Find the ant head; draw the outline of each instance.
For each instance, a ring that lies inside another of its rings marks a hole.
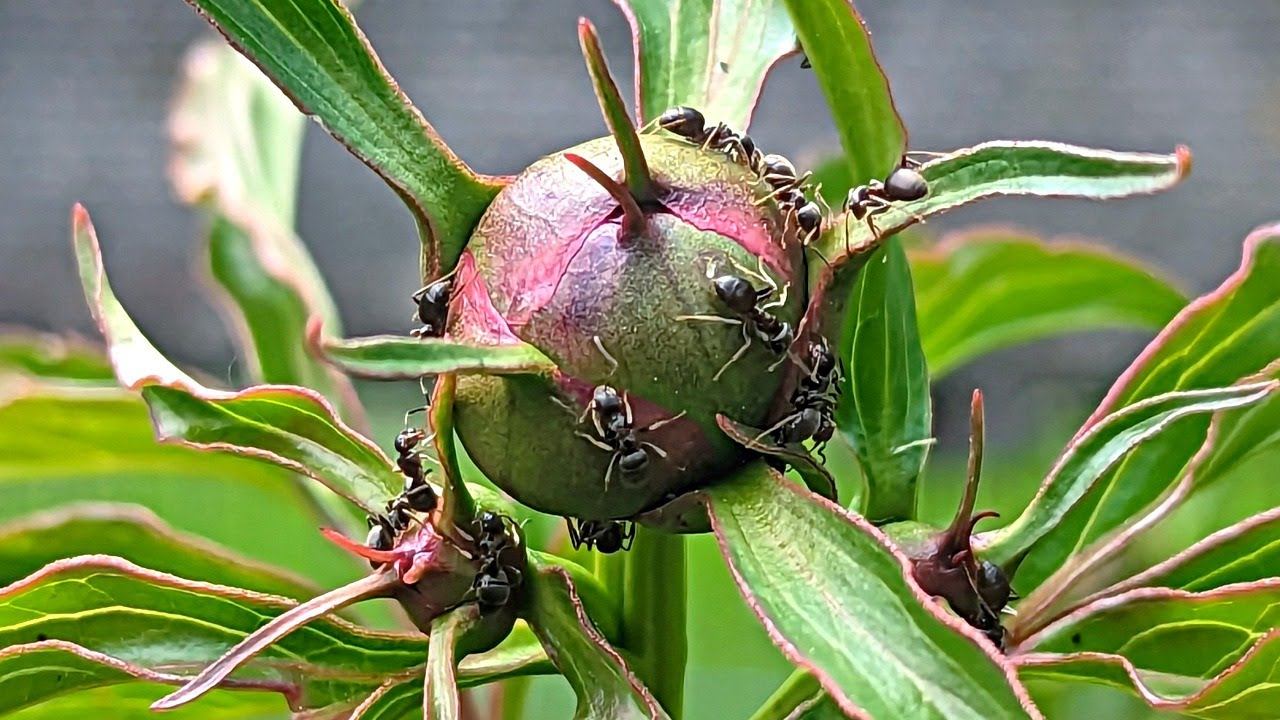
[[[599,532],[596,538],[596,548],[599,552],[607,554],[613,553],[618,551],[622,548],[623,538],[623,524],[615,522],[610,522]]]
[[[440,309],[448,304],[453,282],[453,277],[445,277],[431,283],[413,295],[413,300],[418,303],[420,311],[427,313],[434,309]]]
[[[809,360],[814,376],[819,378],[831,376],[837,370],[837,359],[831,351],[827,340],[823,338],[809,344]]]
[[[782,178],[792,178],[796,177],[796,169],[792,163],[785,157],[777,154],[766,154],[762,160],[762,164],[764,169],[765,174]]]
[[[380,523],[376,523],[369,530],[366,540],[366,545],[375,550],[387,550],[391,548],[392,540],[391,534],[386,526]]]
[[[987,605],[994,610],[998,611],[1006,606],[1011,596],[1012,590],[1007,576],[999,566],[989,561],[982,561],[979,566],[975,584],[979,594]]]
[[[488,576],[477,577],[476,594],[477,601],[481,606],[492,607],[499,607],[506,604],[510,600],[511,590],[509,583],[503,578]]]
[[[691,107],[683,106],[677,106],[664,111],[657,120],[658,125],[668,131],[686,138],[693,138],[702,134],[705,130],[705,119],[701,112]]]
[[[405,428],[396,437],[394,443],[394,447],[397,452],[403,454],[407,453],[417,446],[425,437],[424,431],[418,428]]]
[[[915,170],[905,167],[899,167],[890,174],[884,184],[885,193],[893,201],[913,201],[925,197],[928,193],[928,184],[922,175]]]
[[[482,511],[479,515],[477,521],[482,534],[488,534],[490,535],[501,534],[505,532],[505,526],[502,516],[496,513],[489,511]]]
[[[756,304],[758,297],[756,290],[749,281],[738,275],[722,275],[713,279],[715,291],[720,300],[732,311],[739,314],[746,314],[752,311]]]
[[[600,385],[594,389],[592,403],[596,411],[601,414],[615,414],[619,412],[623,409],[623,401],[616,389],[606,385]]]
[[[642,448],[637,448],[634,450],[621,454],[618,461],[618,466],[621,472],[625,475],[633,475],[641,472],[647,467],[649,460],[648,453]]]
[[[823,214],[817,203],[810,201],[799,207],[796,211],[796,219],[801,228],[808,232],[816,229],[820,227],[822,220]]]

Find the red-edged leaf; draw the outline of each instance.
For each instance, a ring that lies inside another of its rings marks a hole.
[[[1224,386],[1260,373],[1274,378],[1280,351],[1280,287],[1274,280],[1280,276],[1280,226],[1259,228],[1246,239],[1242,265],[1220,287],[1187,305],[1151,343],[1112,388],[1100,406],[1076,435],[1078,440],[1094,432],[1113,411],[1163,394]],[[1184,423],[1130,455],[1106,477],[1034,547],[1019,570],[1018,580],[1026,587],[1037,585],[1072,555],[1119,528],[1155,502],[1181,477],[1187,464],[1203,444],[1211,421],[1204,416]],[[1243,458],[1256,446],[1274,443],[1276,406],[1272,399],[1248,412],[1221,420],[1227,435],[1220,456],[1205,459],[1203,484],[1212,481],[1222,470]]]
[[[1201,593],[1165,588],[1142,588],[1099,599],[1064,616],[1036,634],[1021,641],[1011,652],[1027,656],[1033,665],[1045,652],[1059,656],[1055,661],[1063,675],[1113,683],[1118,668],[1132,667],[1139,694],[1169,705],[1203,702],[1202,693],[1213,692],[1214,703],[1202,705],[1197,715],[1212,711],[1214,717],[1259,717],[1241,711],[1246,707],[1264,707],[1257,702],[1274,702],[1271,680],[1280,657],[1275,645],[1276,629],[1275,609],[1280,601],[1280,579],[1225,586]],[[1072,668],[1067,662],[1081,661],[1084,665]],[[1110,666],[1100,672],[1099,665]]]
[[[348,427],[323,398],[311,390],[290,386],[260,386],[236,393],[207,388],[172,364],[150,344],[117,300],[106,277],[96,233],[85,210],[77,205],[73,213],[73,240],[85,293],[92,313],[107,342],[109,354],[119,382],[131,389],[140,390],[151,411],[159,439],[180,441],[193,446],[241,454],[269,461],[311,476],[368,512],[379,512],[386,501],[398,492],[403,482],[388,459],[377,446]]]
[[[883,179],[899,163],[907,144],[907,133],[893,101],[888,80],[875,56],[869,31],[850,0],[785,0],[801,45],[822,88],[840,137],[846,163],[858,185],[874,178]]]
[[[946,236],[936,244],[908,250],[922,342],[932,376],[936,378],[978,356],[997,349],[1065,333],[1111,328],[1160,328],[1186,304],[1185,295],[1140,263],[1099,246],[1075,240],[1042,240],[1029,233],[1007,228],[978,228]]]
[[[57,639],[151,671],[188,676],[216,658],[232,641],[249,636],[264,622],[302,606],[287,598],[182,578],[142,568],[119,558],[104,556],[83,556],[58,561],[0,590],[0,648]],[[319,707],[365,695],[385,679],[422,664],[426,642],[419,636],[370,631],[333,617],[317,619],[303,632],[292,634],[255,659],[249,671],[234,676],[232,685],[257,684],[284,694],[294,708]],[[122,676],[66,676],[66,687],[102,685],[129,679]],[[44,685],[40,697],[6,689],[0,692],[0,704],[17,697],[32,703],[59,691],[58,683]],[[0,680],[23,688],[23,673],[11,674],[0,670]]]
[[[925,163],[919,170],[929,184],[929,195],[918,201],[893,204],[889,210],[873,218],[880,235],[873,235],[866,222],[854,220],[847,212],[828,219],[821,235],[809,248],[810,285],[816,296],[810,307],[811,321],[826,329],[839,323],[850,301],[849,292],[860,270],[888,236],[932,215],[988,197],[1016,195],[1105,199],[1160,192],[1179,182],[1190,170],[1190,151],[1180,147],[1173,155],[1098,150],[1052,142],[1026,141],[994,141],[955,151]]]
[[[1280,663],[1280,631],[1271,631],[1235,662],[1207,680],[1144,671],[1121,655],[1085,652],[1064,654],[1052,653],[1031,653],[1016,658],[1020,676],[1028,680],[1047,680],[1055,682],[1086,682],[1114,687],[1133,692],[1155,709],[1213,720],[1234,720],[1272,717],[1280,700],[1280,689],[1273,680]]]
[[[352,375],[383,380],[410,379],[447,373],[474,374],[550,374],[556,370],[555,364],[534,346],[517,341],[495,345],[481,344],[470,340],[447,338],[421,338],[387,335],[344,340],[325,339],[321,336],[319,324],[312,323],[308,339],[313,350],[331,364]]]
[[[261,0],[187,0],[237,48],[258,65],[302,111],[318,120],[322,127],[383,178],[403,200],[417,219],[423,242],[423,274],[433,278],[453,267],[472,229],[501,184],[498,179],[479,176],[457,158],[390,77],[347,9],[337,0],[295,0],[286,4]]]
[[[206,581],[294,598],[310,597],[319,591],[310,581],[244,556],[197,536],[176,531],[148,509],[136,505],[101,503],[77,503],[42,512],[0,525],[0,582],[12,582],[37,571],[45,565],[62,558],[90,554],[115,555],[152,570],[201,578]]]
[[[1108,595],[1142,587],[1168,587],[1196,592],[1209,590],[1226,585],[1280,577],[1280,506],[1256,515],[1232,526],[1216,532],[1165,561],[1105,591]]]
[[[667,714],[632,672],[626,659],[610,645],[589,615],[568,572],[560,567],[547,565],[542,559],[531,559],[531,571],[525,578],[529,600],[528,619],[551,660],[570,683],[579,699],[574,717],[578,720],[603,720],[617,718],[667,719]]]
[[[170,134],[174,150],[170,165],[171,178],[181,200],[207,209],[210,216],[206,261],[211,283],[257,381],[302,385],[316,389],[341,407],[350,419],[363,423],[363,411],[348,380],[307,354],[303,337],[308,316],[320,313],[337,332],[337,312],[324,282],[304,245],[293,233],[297,176],[305,121],[291,102],[247,60],[219,41],[199,41],[187,55],[170,119]]]
[[[990,643],[923,593],[911,579],[910,562],[869,522],[784,480],[771,470],[754,466],[733,480],[706,490],[708,509],[718,542],[743,597],[789,660],[813,674],[845,713],[855,717],[987,718],[998,717],[1040,717],[1010,666]]]

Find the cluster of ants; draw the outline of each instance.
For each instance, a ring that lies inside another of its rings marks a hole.
[[[802,233],[802,242],[807,245],[821,232],[824,212],[816,201],[807,199],[809,172],[798,174],[794,165],[782,155],[762,153],[748,134],[736,132],[721,122],[709,128],[702,113],[691,107],[677,106],[664,111],[656,120],[657,126],[698,145],[725,153],[732,160],[746,166],[771,188],[771,192],[757,202],[774,199],[784,211],[789,222],[793,220]],[[919,163],[904,155],[898,167],[883,181],[875,180],[849,190],[842,208],[855,220],[865,220],[874,237],[880,237],[873,218],[888,211],[894,202],[910,202],[924,198],[929,192],[927,181],[918,171]]]
[[[807,197],[809,173],[798,176],[795,166],[784,156],[762,153],[747,133],[738,133],[721,122],[709,128],[701,111],[687,106],[677,106],[664,111],[655,121],[658,127],[703,147],[724,153],[733,161],[744,165],[770,187],[771,193],[757,202],[775,199],[786,215],[788,222],[794,221],[802,233],[803,243],[808,244],[821,230],[823,211],[818,204]]]
[[[718,262],[707,262],[706,273],[714,292],[728,314],[677,316],[680,320],[714,322],[740,326],[744,343],[712,377],[715,381],[757,341],[778,358],[771,370],[790,356],[803,371],[790,400],[790,412],[762,434],[781,446],[813,439],[820,454],[834,432],[834,414],[842,379],[840,364],[825,340],[809,341],[801,358],[792,353],[796,330],[771,312],[786,304],[787,286],[780,287],[762,268],[752,272],[729,259],[733,272],[722,272]],[[823,209],[806,195],[810,173],[798,174],[794,165],[782,155],[762,153],[748,134],[736,132],[721,122],[709,128],[701,111],[683,106],[669,109],[656,120],[657,126],[689,141],[722,153],[753,171],[771,190],[761,202],[774,199],[800,230],[806,245],[822,230]],[[616,472],[624,482],[633,482],[644,474],[653,455],[666,458],[667,453],[654,443],[641,440],[641,436],[679,418],[681,414],[637,428],[627,395],[604,383],[594,388],[590,402],[577,420],[595,433],[578,431],[578,435],[611,455],[604,480],[606,490]],[[398,462],[407,479],[405,492],[389,503],[387,514],[371,518],[370,547],[388,546],[408,521],[408,510],[434,509],[436,498],[422,478],[421,458],[413,450],[424,438],[420,430],[408,429],[397,437]],[[872,218],[889,210],[892,203],[914,201],[927,195],[928,188],[915,163],[904,157],[902,164],[882,182],[874,181],[849,191],[844,207],[854,219],[865,220],[873,234],[879,235]],[[503,567],[496,557],[505,536],[505,520],[498,516],[478,520],[482,571],[476,582],[477,595],[504,602],[513,584],[518,584],[518,570]],[[583,547],[606,553],[629,550],[634,537],[634,525],[627,521],[566,519],[573,548]],[[420,327],[411,332],[416,337],[439,337],[444,333],[453,281],[448,275],[421,288],[412,297]],[[616,368],[616,363],[596,339],[602,353]],[[498,548],[485,556],[485,547]]]
[[[423,429],[409,426],[409,418],[412,414],[425,411],[425,406],[406,413],[405,427],[395,438],[396,462],[405,479],[403,491],[387,503],[385,512],[366,517],[370,529],[365,544],[372,549],[383,551],[392,549],[397,539],[414,521],[414,513],[430,513],[438,507],[439,497],[432,485],[427,482],[421,446],[429,437]],[[509,518],[490,511],[482,511],[473,524],[478,570],[472,585],[471,594],[483,612],[507,605],[512,593],[522,583],[522,573],[517,567],[502,562],[501,553],[512,545],[508,529]],[[370,564],[375,567],[380,563],[371,559]]]

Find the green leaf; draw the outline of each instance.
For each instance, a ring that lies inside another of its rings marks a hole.
[[[1280,508],[1273,508],[1213,534],[1165,561],[1105,591],[1108,595],[1140,587],[1165,587],[1197,592],[1209,590],[1232,584],[1259,581],[1280,576]]]
[[[0,590],[0,648],[57,639],[149,670],[186,675],[220,657],[226,647],[256,630],[265,621],[294,606],[293,601],[276,596],[189,580],[141,568],[121,559],[104,556],[88,556],[57,561],[25,579]],[[421,665],[427,644],[421,636],[373,632],[334,618],[322,618],[284,638],[259,656],[246,672],[234,677],[235,683],[266,686],[294,699],[299,707],[319,707],[365,695],[386,678]],[[0,713],[51,695],[125,679],[117,673],[68,675],[64,681],[48,684],[41,698],[18,690],[28,686],[22,675],[0,672]]]
[[[989,196],[1022,195],[1103,199],[1158,192],[1173,186],[1190,171],[1190,152],[1182,147],[1173,155],[1113,152],[1048,142],[996,141],[962,149],[925,163],[919,170],[929,184],[929,195],[918,201],[894,204],[886,212],[872,217],[880,235],[874,236],[865,221],[855,221],[847,212],[828,219],[821,235],[809,248],[810,285],[816,295],[809,311],[824,331],[838,327],[846,313],[850,289],[861,270],[887,237],[927,217]]]
[[[825,96],[840,137],[847,165],[859,185],[873,178],[884,178],[899,164],[907,143],[906,130],[894,105],[888,81],[873,51],[869,32],[850,0],[786,0],[797,34]]]
[[[1280,276],[1280,228],[1266,226],[1247,238],[1241,267],[1218,288],[1196,300],[1179,313],[1126,370],[1076,436],[1087,434],[1118,408],[1169,392],[1221,387],[1257,374],[1275,375],[1274,363],[1280,356],[1280,288],[1273,279]],[[1210,418],[1206,416],[1184,424],[1128,457],[1115,469],[1031,551],[1019,572],[1019,582],[1032,587],[1061,565],[1066,558],[1118,528],[1156,501],[1182,474],[1208,435]],[[1223,453],[1215,460],[1213,451],[1203,463],[1210,470],[1199,486],[1211,481],[1227,465],[1243,458],[1250,450],[1249,443],[1262,442],[1275,433],[1275,406],[1255,409],[1256,415],[1223,420],[1227,427]]]
[[[1166,393],[1128,406],[1092,426],[1072,442],[1050,472],[1036,496],[1018,518],[1008,525],[981,537],[982,558],[1006,567],[1037,546],[1052,548],[1056,530],[1089,492],[1095,492],[1131,452],[1145,443],[1162,442],[1171,429],[1198,416],[1206,417],[1211,413],[1243,407],[1264,400],[1280,386],[1278,382],[1260,382],[1231,387]],[[1024,563],[1015,579],[1020,592],[1026,594],[1044,579],[1039,573],[1027,573]],[[1157,477],[1161,488],[1167,487],[1170,477]]]
[[[376,513],[401,490],[403,479],[378,447],[343,424],[324,400],[306,389],[289,386],[258,386],[234,393],[194,392],[155,384],[141,389],[160,441],[178,441],[193,447],[241,454],[271,462],[313,478],[367,512]]]
[[[1280,662],[1280,633],[1272,631],[1236,662],[1209,679],[1148,672],[1136,667],[1122,656],[1099,653],[1032,653],[1017,659],[1020,677],[1029,680],[1039,679],[1060,682],[1084,682],[1114,687],[1134,693],[1156,709],[1211,720],[1239,720],[1271,717],[1280,699],[1280,687],[1273,681]]]
[[[1072,332],[1114,328],[1160,328],[1186,304],[1186,296],[1137,262],[1101,248],[1075,242],[1044,242],[1028,234],[995,228],[972,230],[950,236],[933,246],[907,252],[915,285],[921,339],[933,377],[939,377],[974,358],[997,349]]]
[[[458,665],[456,674],[459,687],[473,687],[500,680],[535,675],[555,674],[555,670],[534,634],[523,621],[518,621],[511,633],[496,647],[484,653],[468,655]],[[393,678],[384,683],[358,703],[350,703],[339,709],[350,712],[349,720],[398,720],[402,717],[422,711],[424,695],[424,675],[420,672],[414,676]]]
[[[316,352],[321,353],[326,360],[349,374],[376,379],[415,379],[423,376],[447,373],[474,374],[549,374],[556,369],[555,363],[535,347],[525,343],[501,345],[485,345],[454,338],[420,338],[387,335],[347,340],[321,339],[314,325],[310,339]]]
[[[19,373],[45,379],[99,382],[114,382],[114,375],[101,349],[78,337],[38,333],[27,331],[0,332],[0,373]]]
[[[459,720],[462,716],[456,671],[458,647],[464,635],[478,624],[480,617],[478,607],[473,604],[468,604],[437,617],[432,623],[425,681],[425,702],[423,708],[425,716],[438,720]]]
[[[100,717],[104,708],[110,708],[110,718],[119,719],[155,717],[148,705],[163,691],[164,684],[177,684],[182,676],[152,670],[60,640],[48,640],[0,648],[0,686],[6,693],[0,700],[2,709],[25,708],[5,715],[24,720]],[[286,704],[278,695],[261,692],[243,692],[241,688],[215,693],[196,710],[177,713],[174,717],[200,720],[217,719],[237,720],[248,717],[273,717],[286,711]]]
[[[378,174],[404,200],[418,222],[423,241],[423,267],[426,277],[437,277],[455,264],[472,228],[501,186],[497,179],[477,176],[448,148],[387,73],[349,12],[336,0],[296,0],[287,4],[260,0],[189,0],[235,47],[256,63],[295,103]]]
[[[626,718],[668,718],[667,714],[631,671],[626,660],[609,643],[588,614],[568,571],[561,567],[548,564],[542,556],[530,554],[530,570],[525,579],[529,607],[526,615],[551,660],[572,686],[578,699],[574,720],[608,720]]]
[[[778,60],[795,51],[795,32],[781,0],[685,0],[674,4],[667,0],[615,0],[631,25],[636,66],[636,91],[637,115],[644,120],[653,120],[670,107],[682,105],[698,108],[711,123],[721,122],[742,132],[747,129],[767,73]]]
[[[579,18],[578,27],[579,42],[599,105],[610,132],[616,143],[623,163],[624,181],[633,198],[638,201],[649,201],[653,199],[653,180],[637,132],[610,72],[594,26],[585,18]]]
[[[108,501],[143,505],[183,532],[206,537],[255,560],[294,571],[325,587],[349,581],[357,568],[355,560],[321,537],[316,528],[323,522],[293,473],[249,458],[156,443],[147,410],[140,397],[116,388],[66,388],[34,384],[0,401],[0,427],[23,428],[21,433],[0,433],[0,520],[9,520],[71,501]],[[7,572],[0,572],[0,583],[18,579]],[[270,528],[271,542],[262,542],[263,528]]]
[[[914,514],[916,486],[933,442],[929,377],[917,327],[913,286],[908,261],[899,241],[890,239],[879,259],[864,266],[854,286],[850,303],[853,308],[835,339],[838,357],[847,359],[841,402],[836,413],[837,426],[853,448],[868,486],[866,517],[877,522],[911,518]]]
[[[386,501],[398,493],[403,480],[379,448],[344,424],[324,399],[309,389],[290,386],[259,386],[235,393],[208,389],[174,366],[150,344],[117,300],[107,279],[97,238],[87,213],[78,205],[73,212],[73,238],[86,298],[105,339],[119,381],[131,389],[140,389],[151,411],[153,423],[160,440],[178,440],[195,447],[237,453],[269,461],[314,478],[368,512],[379,513]]]
[[[350,418],[362,420],[363,412],[348,380],[305,352],[305,326],[310,315],[321,315],[335,332],[339,332],[337,312],[323,280],[304,245],[293,233],[298,164],[305,125],[304,118],[283,94],[247,60],[219,41],[200,41],[188,53],[170,119],[171,136],[174,149],[170,175],[181,200],[206,208],[211,216],[206,261],[256,381],[302,385],[317,390],[344,409]]]
[[[809,453],[803,444],[798,442],[785,445],[776,445],[766,442],[768,432],[736,422],[719,413],[716,418],[717,424],[724,433],[740,445],[759,454],[775,457],[787,463],[801,478],[810,490],[832,501],[837,501],[837,489],[835,480],[831,473]]]
[[[1062,675],[1114,684],[1118,670],[1128,663],[1135,672],[1138,691],[1156,704],[1203,703],[1202,694],[1212,693],[1214,703],[1200,706],[1214,717],[1265,717],[1246,713],[1244,709],[1265,707],[1258,703],[1275,699],[1272,680],[1279,660],[1275,612],[1280,596],[1280,583],[1269,580],[1228,586],[1201,593],[1163,588],[1141,588],[1094,602],[1067,615],[1022,642],[1015,651],[1034,663],[1043,653],[1054,653]],[[1085,661],[1082,667],[1071,667],[1075,660]]]
[[[742,595],[791,662],[815,674],[824,688],[849,716],[881,718],[981,718],[1040,717],[1008,665],[975,631],[944,612],[909,580],[909,564],[868,521],[801,490],[771,471],[757,470],[705,491],[716,537]]]
[[[62,558],[90,554],[114,555],[156,571],[200,578],[205,581],[293,598],[305,598],[318,593],[318,588],[309,581],[245,557],[199,537],[175,531],[149,510],[133,505],[102,503],[81,503],[39,513],[0,526],[0,583],[9,583],[35,572],[45,565]]]

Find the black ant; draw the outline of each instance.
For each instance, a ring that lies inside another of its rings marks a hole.
[[[445,331],[453,283],[452,276],[446,276],[421,288],[411,296],[418,308],[415,317],[423,326],[410,332],[413,337],[441,337]]]
[[[707,127],[704,115],[696,109],[688,106],[676,106],[666,110],[655,121],[656,125],[695,144],[726,153],[735,161],[744,164],[754,171],[759,171],[762,157],[753,140],[749,135],[737,133],[723,123],[718,123],[711,128]]]
[[[571,544],[575,550],[585,545],[588,550],[594,549],[606,554],[630,550],[634,539],[635,531],[634,522],[607,520],[603,521],[589,520],[578,520],[576,526],[574,520],[566,518]]]
[[[927,181],[917,170],[918,164],[904,157],[902,164],[887,177],[884,182],[873,180],[868,184],[856,187],[849,191],[843,208],[858,220],[865,220],[874,237],[879,238],[879,232],[874,223],[873,217],[887,212],[894,202],[909,202],[924,198],[929,192]]]
[[[835,429],[834,414],[841,390],[843,376],[839,362],[825,338],[808,344],[808,356],[801,365],[807,371],[801,376],[790,402],[792,412],[770,428],[761,433],[757,440],[767,435],[784,445],[811,439],[817,444],[819,455],[825,461],[823,446],[833,437]]]
[[[405,476],[404,490],[386,504],[384,513],[366,517],[370,528],[365,545],[375,550],[389,550],[401,532],[407,528],[412,520],[411,512],[427,513],[435,509],[438,503],[436,490],[426,481],[426,472],[422,464],[422,457],[417,447],[429,437],[421,428],[407,427],[395,437],[394,446],[397,452],[397,465]],[[417,408],[406,413],[405,425],[408,425],[408,417],[427,408]],[[376,567],[377,563],[371,560],[371,565]]]
[[[715,294],[735,317],[728,317],[713,315],[678,315],[677,320],[715,322],[740,326],[744,342],[740,348],[713,376],[713,381],[718,380],[726,369],[743,356],[752,343],[753,336],[758,339],[773,353],[783,357],[769,369],[773,369],[785,358],[794,338],[794,331],[790,324],[775,317],[768,311],[786,305],[788,285],[780,288],[764,270],[762,260],[758,272],[753,272],[730,260],[730,264],[746,275],[755,277],[765,283],[766,287],[758,290],[746,277],[730,274],[717,274],[715,261],[707,263],[707,277],[712,281]],[[774,301],[762,302],[776,295]]]
[[[575,433],[596,446],[613,454],[605,474],[604,487],[608,489],[615,466],[625,480],[635,479],[646,469],[650,460],[649,450],[664,458],[668,457],[666,451],[653,443],[639,440],[638,433],[653,431],[684,416],[684,411],[671,417],[656,421],[642,428],[635,428],[631,406],[626,397],[609,385],[601,385],[594,388],[592,398],[579,419],[579,423],[584,422],[589,416],[596,432],[595,436],[579,431]]]
[[[510,600],[513,590],[522,584],[523,574],[516,566],[502,563],[501,554],[506,550],[513,547],[508,531],[509,518],[490,511],[482,511],[475,521],[476,539],[480,567],[471,587],[481,610],[490,610],[506,605]]]
[[[762,156],[760,163],[761,178],[773,191],[764,198],[757,200],[757,204],[764,202],[771,198],[778,198],[779,202],[790,207],[797,207],[805,202],[803,189],[812,175],[811,171],[799,175],[793,164],[784,156],[773,154]]]

